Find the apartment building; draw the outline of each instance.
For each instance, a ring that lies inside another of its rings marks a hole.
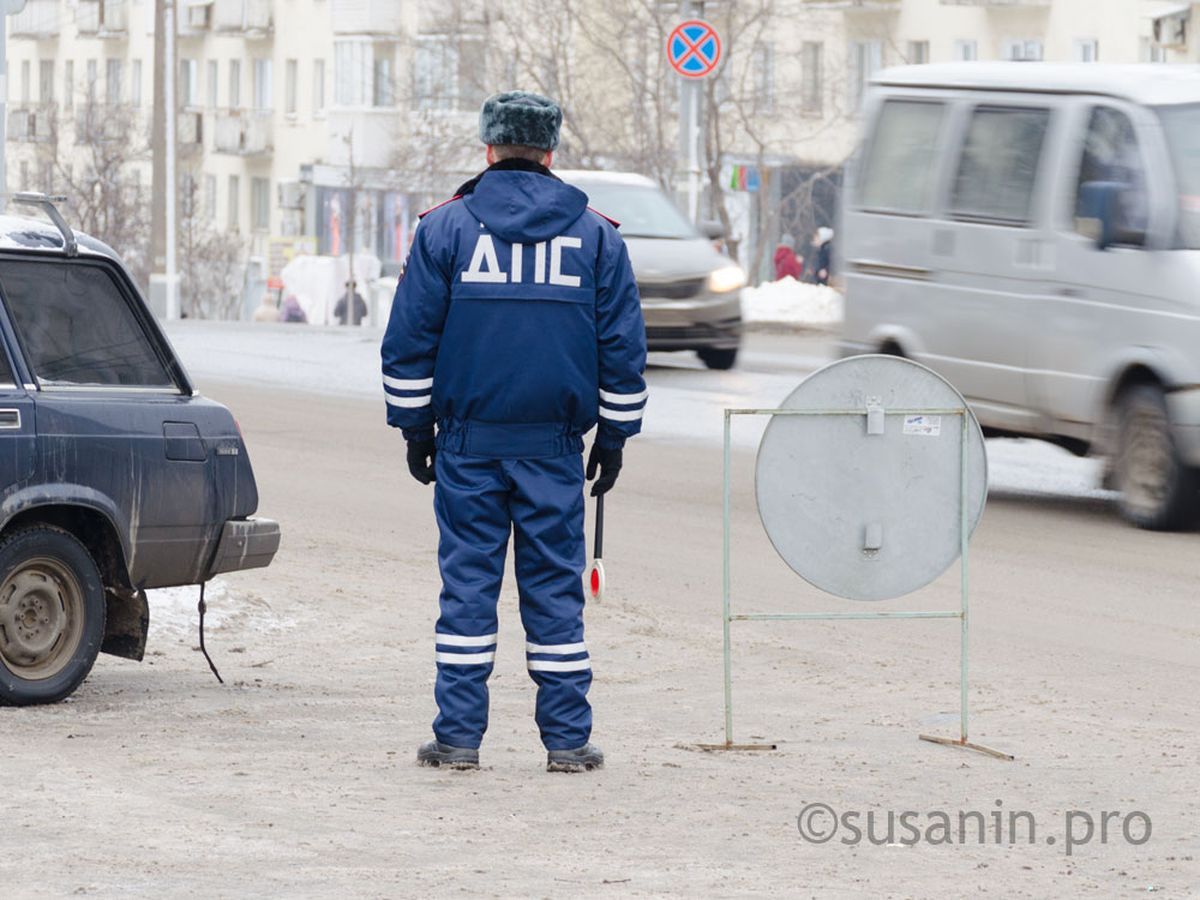
[[[658,42],[630,32],[619,0],[606,6],[614,29],[600,39],[619,45],[630,66],[620,75],[613,54],[573,49],[589,30],[532,0],[451,0],[437,5],[405,0],[177,0],[177,123],[182,214],[198,216],[244,241],[245,254],[276,270],[289,240],[327,254],[371,250],[392,270],[404,256],[418,210],[446,195],[481,163],[473,132],[479,103],[490,90],[523,85],[562,93],[585,115],[618,119],[642,115],[647,98],[630,95],[630,72],[649,80],[665,62]],[[955,60],[1190,61],[1200,59],[1200,4],[1153,0],[776,0],[749,39],[733,44],[716,97],[747,101],[725,115],[719,149],[728,205],[745,246],[763,248],[782,229],[799,233],[832,217],[840,165],[855,147],[858,108],[871,75],[884,66]],[[149,133],[154,91],[154,0],[29,0],[23,12],[9,19],[9,189],[55,189],[44,155],[53,132],[68,153],[82,122],[75,112],[91,108],[107,128]],[[661,22],[690,12],[688,4],[629,4],[630,11],[652,9]],[[710,2],[695,10],[717,22],[740,14],[738,4]],[[674,76],[668,76],[665,131],[677,131]],[[133,162],[148,186],[151,166],[148,155]],[[601,136],[627,138],[616,123]],[[589,158],[610,164],[594,147]]]

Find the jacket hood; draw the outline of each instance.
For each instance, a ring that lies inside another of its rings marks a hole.
[[[562,233],[582,215],[587,207],[587,196],[579,189],[564,183],[548,173],[493,167],[482,174],[464,198],[464,202],[470,213],[506,242],[534,242],[547,240]]]

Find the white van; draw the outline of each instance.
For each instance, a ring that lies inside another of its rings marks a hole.
[[[846,182],[842,248],[847,296],[842,355],[880,351],[908,356],[941,372],[969,399],[987,433],[1043,437],[1079,454],[1105,454],[1124,516],[1140,527],[1182,528],[1200,516],[1200,68],[1188,66],[1131,66],[967,63],[887,69],[876,78],[865,109],[864,141]]]

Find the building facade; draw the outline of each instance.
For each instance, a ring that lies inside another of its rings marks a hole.
[[[743,263],[756,270],[781,230],[804,231],[833,217],[840,166],[855,148],[858,108],[873,73],[886,66],[957,60],[1036,59],[1088,62],[1171,62],[1200,60],[1200,4],[1150,0],[778,0],[753,4],[612,1],[583,13],[527,0],[461,0],[435,5],[405,0],[176,0],[176,106],[180,215],[237,240],[243,256],[269,275],[297,248],[328,254],[370,251],[392,272],[405,254],[417,213],[481,166],[481,152],[473,138],[478,105],[490,90],[521,86],[561,96],[567,108],[562,157],[568,163],[640,169],[679,189],[687,181],[679,83],[666,67],[662,39],[672,23],[688,15],[702,15],[729,29],[728,60],[706,95],[705,216],[723,215]],[[155,0],[29,0],[23,12],[8,19],[8,189],[59,191],[95,143],[109,148],[93,167],[123,164],[146,193],[152,178],[150,128],[156,77]]]

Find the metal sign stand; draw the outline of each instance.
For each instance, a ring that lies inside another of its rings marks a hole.
[[[721,744],[697,744],[698,748],[705,750],[775,750],[776,744],[737,744],[733,738],[731,623],[735,621],[809,621],[935,619],[958,618],[961,624],[960,677],[960,734],[958,738],[919,734],[919,740],[976,751],[1003,760],[1014,760],[1012,755],[969,741],[968,734],[969,533],[968,514],[968,432],[970,417],[967,407],[942,409],[885,409],[885,416],[936,416],[957,417],[960,422],[960,470],[959,477],[961,602],[959,610],[742,614],[733,614],[731,600],[731,425],[733,416],[867,416],[870,412],[866,408],[826,410],[786,408],[772,409],[725,409],[724,431],[723,524],[723,613],[725,742]]]

